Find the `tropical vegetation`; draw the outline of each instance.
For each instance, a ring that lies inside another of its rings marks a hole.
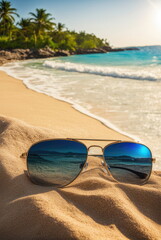
[[[0,3],[0,49],[26,48],[43,48],[47,46],[55,50],[65,50],[74,51],[80,49],[84,49],[99,48],[105,46],[109,46],[108,40],[98,38],[94,34],[90,34],[83,31],[79,32],[71,31],[66,28],[64,24],[60,23],[55,24],[54,19],[50,13],[47,13],[45,9],[40,8],[35,10],[35,12],[30,12],[28,18],[20,18],[16,8],[12,8],[11,3],[8,1],[2,0]],[[19,18],[17,24],[15,21],[15,16]]]

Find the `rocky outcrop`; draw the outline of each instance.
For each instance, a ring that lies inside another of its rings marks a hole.
[[[0,58],[3,58],[7,60],[18,60],[34,58],[42,58],[53,57],[55,53],[54,51],[53,51],[49,48],[45,48],[43,49],[20,49],[4,50],[0,50]]]
[[[0,58],[0,65],[2,65],[8,62],[9,61],[1,57]]]
[[[74,52],[74,53],[79,55],[82,54],[91,54],[102,53],[106,53],[107,52],[106,49],[100,48],[95,48],[91,49],[79,49]]]
[[[139,48],[133,47],[129,47],[125,48],[112,48],[107,52],[115,52],[126,51],[139,50]]]
[[[55,57],[64,56],[68,56],[72,54],[68,51],[66,50],[62,50],[60,51],[56,51],[54,55]]]
[[[79,54],[77,55],[82,54],[91,54],[100,53],[115,52],[125,51],[132,50],[138,50],[140,49],[135,47],[121,48],[112,48],[109,46],[104,46],[100,48],[86,49],[79,49],[74,52],[74,54]]]
[[[0,65],[1,65],[7,62],[15,60],[21,60],[37,58],[45,58],[61,56],[68,56],[70,55],[69,51],[63,51],[65,50],[59,51],[54,51],[51,49],[47,47],[48,48],[38,49],[20,49],[4,50],[0,50]]]

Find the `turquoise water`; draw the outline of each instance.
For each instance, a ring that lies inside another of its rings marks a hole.
[[[101,54],[81,55],[65,57],[18,62],[5,65],[0,69],[7,72],[11,75],[22,80],[29,88],[66,101],[71,103],[77,109],[102,121],[107,125],[122,132],[140,139],[142,143],[147,144],[152,150],[153,156],[157,158],[155,168],[161,170],[161,149],[160,145],[161,135],[161,46],[148,46],[146,47],[141,47],[139,51],[134,51],[116,52]]]
[[[68,61],[73,63],[86,64],[92,65],[107,66],[139,66],[160,65],[161,63],[161,46],[156,46],[152,47],[148,46],[150,47],[141,47],[139,51],[130,51],[116,52],[104,54],[99,54],[81,55],[76,55],[64,58],[64,62]]]

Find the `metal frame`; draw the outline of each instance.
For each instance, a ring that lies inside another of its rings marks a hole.
[[[58,187],[56,188],[61,188],[66,186],[72,183],[84,170],[88,165],[87,160],[89,155],[88,154],[89,149],[92,147],[98,147],[102,149],[103,163],[102,162],[103,168],[104,166],[106,170],[115,181],[118,182],[113,176],[108,167],[108,165],[105,160],[104,153],[106,147],[114,144],[121,143],[125,142],[138,143],[147,147],[149,150],[152,156],[152,153],[150,149],[145,145],[135,141],[127,141],[111,139],[97,139],[79,138],[56,138],[52,139],[47,139],[39,141],[31,145],[28,151],[28,152],[22,153],[21,158],[26,158],[27,171],[27,175],[33,183],[38,185],[32,178],[28,170],[28,163],[27,161],[28,153],[31,147],[35,145],[36,144],[46,141],[57,140],[66,140],[78,142],[82,144],[86,147],[87,151],[87,154],[85,162],[83,167],[77,175],[72,181],[67,184]],[[95,142],[99,141],[113,142],[108,144],[103,147],[102,147],[99,145],[90,145],[87,149],[87,146],[82,142],[80,141],[91,141]],[[152,167],[151,165],[151,170],[147,178],[141,184],[141,185],[146,183],[150,177],[152,171]],[[157,160],[156,159],[152,157],[152,163],[153,163]],[[51,186],[53,186],[52,183]]]

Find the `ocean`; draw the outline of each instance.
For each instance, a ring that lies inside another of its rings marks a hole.
[[[6,71],[10,75],[22,80],[27,87],[36,91],[44,93],[55,98],[63,100],[72,104],[76,109],[101,121],[108,126],[112,128],[136,139],[147,145],[152,151],[153,155],[157,160],[153,168],[161,171],[161,81],[161,46],[146,46],[144,47],[139,47],[139,50],[107,53],[100,54],[80,55],[75,55],[67,57],[62,57],[56,58],[31,60],[9,63],[1,67],[0,70]]]

